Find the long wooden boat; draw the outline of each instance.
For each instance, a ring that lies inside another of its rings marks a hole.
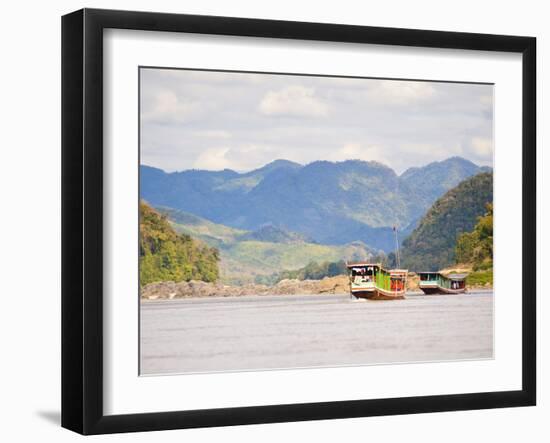
[[[347,263],[350,281],[350,293],[353,298],[364,298],[372,300],[390,300],[405,299],[406,283],[408,271],[401,269],[395,269],[387,270],[377,263]]]
[[[445,276],[439,272],[420,272],[418,274],[420,278],[419,287],[426,295],[443,294],[455,294],[464,293],[466,290],[466,286],[465,281],[468,274],[450,274]]]

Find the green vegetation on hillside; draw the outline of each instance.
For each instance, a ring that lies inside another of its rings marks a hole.
[[[358,260],[365,259],[371,255],[370,249],[361,243],[340,246],[305,243],[281,243],[250,241],[237,241],[231,244],[224,245],[220,248],[222,280],[227,283],[234,284],[243,284],[262,281],[262,276],[269,276],[287,270],[299,269],[313,262],[334,262],[346,258],[353,258]]]
[[[474,228],[471,232],[464,233],[459,236],[456,246],[456,259],[457,263],[466,264],[470,264],[474,270],[468,277],[468,284],[477,285],[492,284],[493,278],[493,204],[487,204],[485,215],[478,217],[478,221]]]
[[[346,264],[346,260],[340,260],[336,261],[331,261],[319,262],[313,261],[301,268],[293,270],[284,270],[278,273],[273,274],[269,276],[260,276],[256,278],[256,283],[273,284],[285,279],[310,280],[320,280],[326,277],[332,277],[340,275],[348,275],[348,270]],[[386,267],[388,258],[382,251],[379,254],[361,258],[351,257],[349,261],[367,261],[371,263],[379,263]]]
[[[416,271],[436,271],[454,264],[456,260],[455,256],[457,239],[464,233],[473,230],[479,217],[485,214],[487,204],[493,201],[493,180],[492,173],[482,173],[465,180],[437,200],[421,220],[418,226],[403,243],[401,251],[401,266]],[[469,237],[465,237],[464,243],[468,242]]]
[[[139,245],[140,267],[140,285],[143,286],[151,282],[164,281],[178,281],[200,280],[211,282],[216,281],[220,275],[218,267],[219,255],[216,249],[203,244],[193,239],[188,235],[176,233],[166,218],[153,209],[144,202],[140,202],[140,238]]]
[[[474,228],[471,232],[467,232],[460,235],[457,241],[456,248],[456,259],[457,263],[468,263],[473,264],[475,270],[484,267],[492,265],[493,247],[493,204],[486,204],[487,211],[484,216],[478,217],[478,221]]]
[[[287,231],[281,228],[271,225],[266,225],[261,227],[257,230],[252,232],[247,232],[239,237],[240,240],[255,240],[264,242],[285,243],[315,243],[302,234],[294,232]]]
[[[339,275],[343,275],[347,273],[346,264],[344,260],[339,260],[341,261],[331,262],[327,261],[320,263],[313,261],[304,267],[294,270],[286,270],[267,276],[258,276],[256,279],[256,283],[267,284],[275,284],[280,281],[286,279],[309,280],[320,280],[326,277],[331,277]]]
[[[493,286],[493,268],[486,270],[479,270],[471,272],[468,276],[465,283],[469,286],[483,286],[488,285]]]
[[[233,228],[220,224],[214,223],[205,219],[189,213],[171,208],[161,207],[156,208],[162,214],[166,216],[171,223],[173,227],[177,232],[189,235],[200,239],[211,246],[218,247],[235,242],[241,236],[247,233],[247,231]]]
[[[284,271],[279,275],[280,279],[318,280],[327,277],[332,277],[338,275],[346,274],[347,272],[346,262],[342,260],[335,262],[324,262],[320,264],[313,262],[310,263],[305,267],[295,271]]]
[[[250,232],[236,229],[221,225],[181,211],[161,207],[160,211],[168,216],[175,231],[193,236],[218,249],[220,257],[220,278],[224,283],[233,284],[243,284],[262,281],[273,280],[273,275],[286,270],[293,270],[302,268],[313,262],[336,262],[343,259],[352,260],[364,260],[371,256],[374,251],[360,241],[344,245],[325,245],[307,242],[305,236],[271,226],[263,227],[256,231]]]

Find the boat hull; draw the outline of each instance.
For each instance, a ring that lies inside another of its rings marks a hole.
[[[460,289],[456,289],[440,288],[443,294],[458,294],[463,293],[466,291],[465,288]]]
[[[420,286],[420,289],[427,295],[431,295],[454,294],[458,294],[463,293],[465,292],[465,288],[459,289],[450,289],[441,287],[439,286],[432,285],[428,286]]]
[[[352,296],[356,298],[360,298],[371,299],[374,295],[376,290],[372,289],[356,289],[351,291]]]
[[[385,291],[377,288],[370,290],[360,290],[352,291],[352,295],[356,298],[362,298],[372,300],[400,300],[405,299],[405,291]]]
[[[400,300],[405,299],[405,290],[399,291],[386,291],[379,288],[377,288],[374,292],[374,296],[370,299],[373,300]]]

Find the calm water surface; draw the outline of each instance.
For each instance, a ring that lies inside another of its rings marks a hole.
[[[351,301],[348,295],[260,296],[225,298],[205,298],[141,303],[141,374],[151,374],[247,370],[368,364],[493,358],[493,292],[481,292],[458,295],[440,295],[434,296],[412,295],[401,301]]]

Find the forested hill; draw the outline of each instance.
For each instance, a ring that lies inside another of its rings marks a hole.
[[[486,212],[484,216],[478,218],[477,224],[471,232],[464,233],[458,238],[456,248],[456,261],[459,266],[471,267],[473,271],[469,274],[467,282],[471,284],[488,286],[493,284],[493,204],[488,204],[486,208]]]
[[[455,250],[458,237],[463,233],[472,231],[476,225],[478,218],[486,213],[487,203],[491,204],[493,200],[493,174],[488,172],[479,174],[465,180],[438,199],[421,220],[418,226],[402,244],[401,253],[401,266],[415,271],[435,271],[455,264]]]
[[[178,281],[201,280],[208,282],[215,282],[219,276],[218,262],[219,258],[218,250],[193,239],[188,235],[176,233],[165,217],[142,201],[140,205],[140,240],[139,244],[140,264],[140,286],[153,282],[162,281]]]

